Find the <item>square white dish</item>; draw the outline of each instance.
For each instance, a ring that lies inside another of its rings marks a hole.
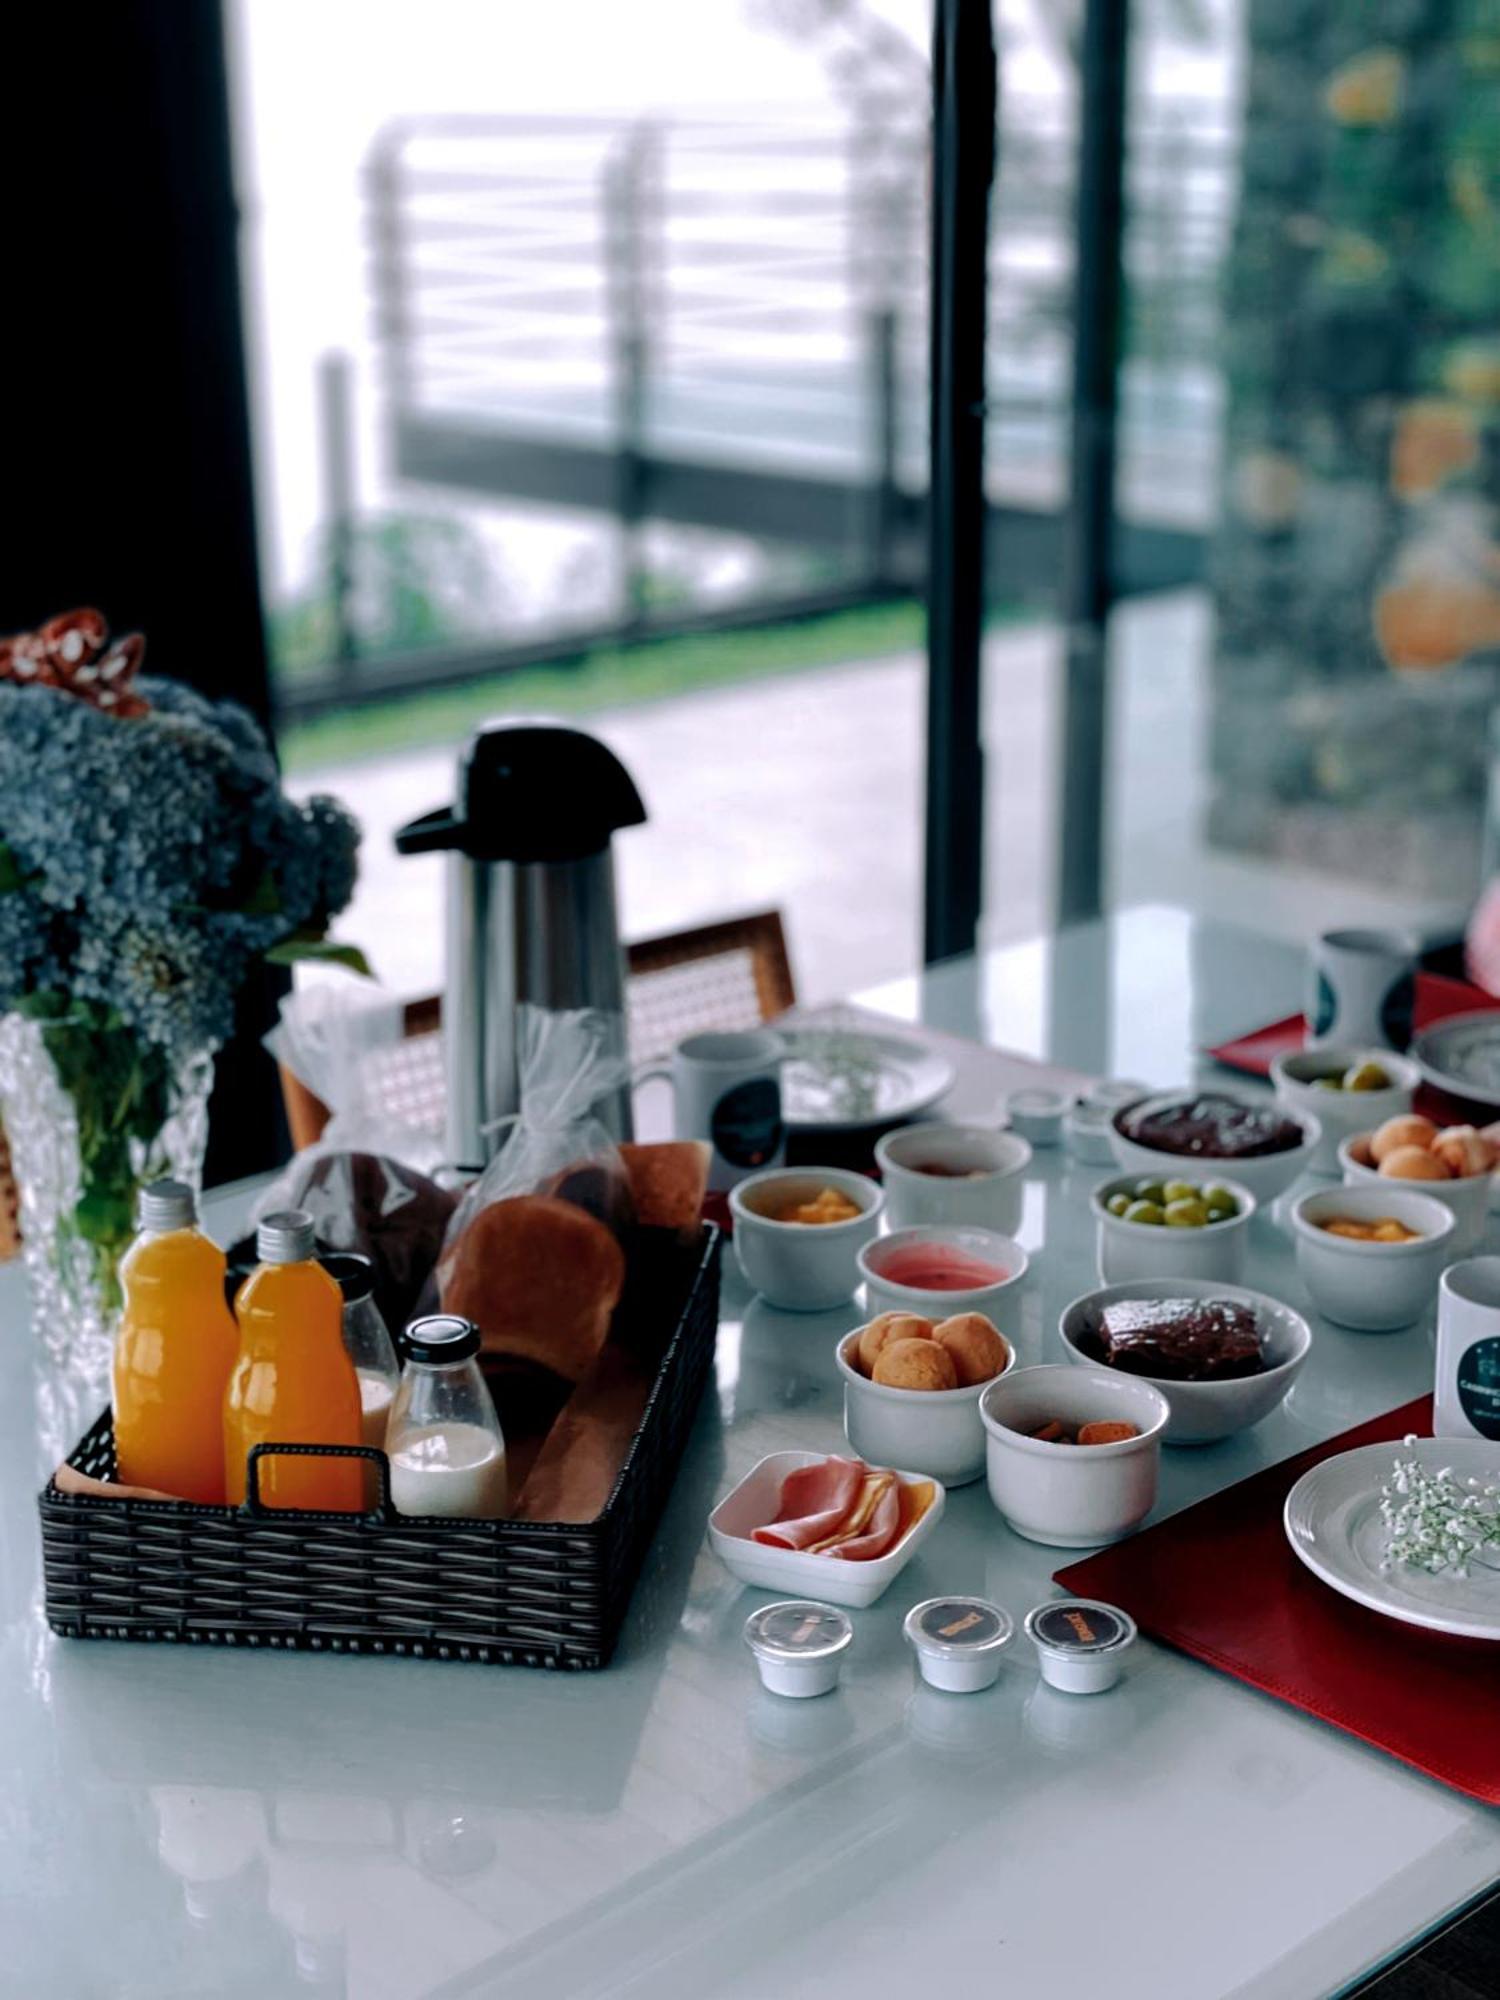
[[[900,1480],[934,1487],[934,1497],[924,1513],[886,1555],[868,1561],[850,1561],[831,1556],[776,1548],[749,1539],[754,1528],[768,1524],[775,1516],[783,1482],[789,1473],[837,1454],[785,1449],[764,1457],[712,1511],[708,1524],[710,1544],[732,1574],[747,1585],[788,1595],[804,1596],[860,1610],[875,1603],[936,1527],[944,1510],[946,1495],[941,1482],[896,1468]]]

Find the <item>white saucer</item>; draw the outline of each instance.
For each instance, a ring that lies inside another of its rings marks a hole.
[[[1473,1563],[1465,1580],[1448,1573],[1430,1574],[1403,1563],[1381,1570],[1387,1537],[1379,1512],[1380,1492],[1398,1456],[1413,1456],[1431,1468],[1450,1466],[1458,1476],[1500,1480],[1500,1443],[1481,1439],[1423,1438],[1408,1447],[1399,1440],[1357,1448],[1313,1467],[1292,1487],[1284,1506],[1284,1527],[1293,1550],[1308,1568],[1330,1587],[1365,1607],[1408,1624],[1461,1637],[1500,1642],[1500,1568]]]

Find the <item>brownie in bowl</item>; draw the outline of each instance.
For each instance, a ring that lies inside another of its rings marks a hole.
[[[1289,1152],[1303,1145],[1306,1135],[1303,1125],[1286,1116],[1274,1105],[1257,1106],[1226,1094],[1209,1092],[1166,1102],[1156,1098],[1125,1107],[1116,1115],[1116,1128],[1127,1140],[1161,1153],[1190,1158],[1242,1160]]]

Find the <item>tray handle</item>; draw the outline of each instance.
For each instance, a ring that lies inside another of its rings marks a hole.
[[[247,1455],[247,1488],[242,1510],[257,1518],[274,1517],[290,1512],[326,1511],[270,1507],[261,1499],[259,1462],[272,1455],[357,1458],[374,1462],[377,1475],[376,1505],[360,1511],[359,1518],[377,1518],[387,1523],[400,1519],[391,1501],[389,1460],[386,1453],[376,1448],[333,1444],[279,1443],[270,1442],[253,1445]]]

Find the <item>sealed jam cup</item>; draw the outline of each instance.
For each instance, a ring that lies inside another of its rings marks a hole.
[[[1091,1694],[1109,1690],[1120,1678],[1125,1657],[1137,1637],[1137,1625],[1124,1611],[1099,1601],[1064,1598],[1036,1606],[1026,1617],[1023,1627],[1037,1649],[1042,1676],[1049,1685],[1068,1694]]]
[[[922,1677],[933,1687],[952,1693],[976,1692],[993,1685],[999,1675],[1001,1655],[1013,1636],[1013,1620],[1001,1606],[977,1597],[947,1596],[927,1600],[913,1607],[903,1623],[904,1635],[915,1650]]]
[[[755,1657],[764,1687],[772,1693],[793,1698],[815,1697],[833,1690],[839,1678],[843,1657],[853,1640],[853,1625],[847,1615],[837,1607],[809,1600],[786,1600],[764,1606],[749,1615],[744,1630],[745,1641]]]

